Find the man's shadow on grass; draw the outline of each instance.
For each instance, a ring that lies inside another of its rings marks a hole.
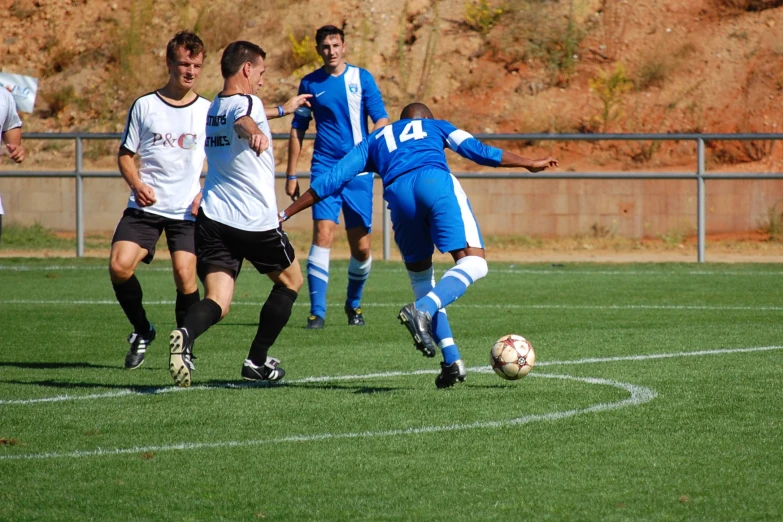
[[[12,367],[24,369],[56,369],[77,368],[100,369],[119,369],[119,366],[114,366],[97,364],[86,362],[16,362],[0,361],[0,367]]]
[[[260,388],[269,389],[283,388],[292,389],[301,389],[305,390],[310,389],[332,391],[349,391],[356,394],[368,394],[393,392],[402,390],[405,387],[377,387],[339,383],[332,384],[311,382],[307,383],[303,382],[272,382],[262,381],[258,382],[238,381],[212,380],[196,384],[212,388],[243,389],[243,390]]]
[[[0,380],[0,383],[9,384],[38,386],[41,387],[61,389],[108,389],[127,390],[136,393],[144,394],[147,393],[157,393],[164,389],[173,387],[171,386],[141,385],[79,382],[58,381],[50,379],[37,381],[7,380]]]
[[[346,391],[356,394],[367,394],[395,392],[404,389],[395,387],[374,387],[359,385],[314,383],[258,382],[220,380],[210,380],[195,383],[194,388],[202,388],[235,390],[291,388],[297,389],[314,389],[330,391]],[[38,381],[0,380],[0,383],[22,385],[28,385],[60,389],[103,389],[126,390],[139,394],[157,394],[169,392],[173,390],[180,390],[174,384],[160,385],[139,385],[115,383],[77,382],[59,381],[48,379]]]

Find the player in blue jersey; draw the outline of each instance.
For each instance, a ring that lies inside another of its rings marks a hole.
[[[430,110],[423,104],[415,103],[404,107],[400,120],[373,132],[338,163],[328,174],[313,181],[309,190],[279,215],[282,221],[338,190],[361,172],[374,170],[381,177],[392,220],[396,242],[402,254],[416,299],[400,311],[399,318],[412,334],[416,348],[429,357],[434,357],[439,346],[442,352],[441,371],[435,382],[438,388],[450,387],[466,378],[466,368],[454,341],[444,308],[465,293],[468,286],[486,275],[488,271],[481,234],[468,200],[457,179],[450,173],[444,150],[446,146],[464,157],[482,165],[497,167],[519,167],[534,172],[557,166],[558,162],[550,157],[538,160],[530,160],[504,150],[484,145],[468,133],[445,121],[434,119]],[[435,285],[432,260],[435,247],[451,254],[456,264]]]
[[[363,69],[346,63],[344,59],[345,47],[343,31],[329,24],[316,31],[316,47],[324,66],[304,77],[300,83],[299,94],[311,94],[311,108],[301,107],[294,116],[289,142],[286,193],[295,200],[299,194],[296,169],[305,133],[309,126],[310,119],[314,119],[317,132],[311,167],[311,182],[326,174],[357,144],[368,135],[367,116],[380,128],[390,122],[380,92],[371,74]],[[342,209],[351,255],[348,271],[348,284],[345,308],[349,325],[365,325],[360,305],[364,286],[372,265],[370,236],[372,217],[373,173],[363,172],[340,190],[316,203],[313,208],[313,238],[307,264],[307,276],[311,306],[307,329],[323,329],[326,315],[326,299],[329,277],[329,257],[335,229]]]

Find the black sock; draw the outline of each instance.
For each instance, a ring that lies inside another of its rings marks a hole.
[[[222,309],[216,302],[205,297],[204,299],[192,305],[188,310],[185,318],[183,322],[183,327],[187,330],[190,341],[193,341],[221,319]]]
[[[184,294],[178,291],[177,292],[175,306],[175,313],[177,328],[182,328],[188,309],[193,305],[200,301],[198,288],[194,293],[188,294]]]
[[[141,286],[134,273],[126,282],[118,284],[113,284],[115,295],[125,314],[133,326],[135,332],[143,336],[149,333],[151,327],[142,304],[142,299],[143,295]]]
[[[248,358],[256,365],[263,365],[266,361],[269,348],[275,341],[290,318],[293,305],[298,296],[297,292],[280,285],[275,285],[260,312],[258,330],[249,352]]]

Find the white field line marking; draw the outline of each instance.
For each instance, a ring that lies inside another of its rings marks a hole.
[[[556,421],[579,415],[614,410],[630,406],[637,406],[653,400],[657,394],[649,388],[611,380],[595,378],[585,378],[566,375],[546,374],[530,374],[536,377],[576,381],[589,384],[610,386],[624,390],[631,394],[628,398],[616,402],[595,404],[586,408],[574,409],[543,414],[529,415],[501,421],[490,421],[392,430],[337,433],[327,433],[308,435],[296,435],[277,438],[241,441],[230,441],[195,443],[181,443],[172,445],[150,446],[55,453],[44,453],[0,456],[0,460],[35,460],[59,458],[74,458],[134,454],[149,452],[180,451],[202,449],[216,449],[259,446],[283,443],[312,442],[331,440],[403,436],[486,428],[497,428],[505,426],[520,425],[536,422]]]
[[[783,306],[765,306],[719,305],[715,306],[701,305],[658,305],[654,304],[604,305],[541,304],[522,305],[518,304],[476,304],[467,303],[459,304],[457,308],[498,309],[509,309],[548,310],[552,309],[573,310],[648,310],[711,311],[783,311]],[[57,300],[42,300],[9,299],[0,301],[0,305],[93,305],[98,306],[118,304],[116,300],[105,299]],[[393,303],[362,303],[362,307],[366,308],[379,307],[402,307],[405,303],[400,302]],[[168,306],[176,304],[174,300],[155,300],[143,302],[149,306]],[[233,301],[231,306],[262,306],[263,302],[243,301]],[[344,303],[328,303],[328,307],[343,307]],[[293,305],[299,307],[311,306],[307,303],[300,302]]]
[[[174,386],[159,387],[151,386],[145,390],[126,389],[100,394],[78,395],[62,395],[51,397],[32,399],[0,400],[0,406],[23,405],[83,400],[93,400],[134,395],[140,396],[203,390],[258,388],[258,384],[237,382],[218,385],[205,385],[182,388]],[[783,346],[773,346],[706,350],[683,352],[578,359],[572,360],[538,361],[535,367],[576,365],[630,361],[640,361],[681,357],[687,357],[713,355],[722,355],[783,350]],[[309,377],[293,380],[286,379],[282,384],[300,384],[359,380],[437,374],[439,370],[431,369],[424,370],[383,372],[366,374]],[[491,373],[492,369],[488,366],[477,366],[468,368],[468,372],[481,373]]]
[[[570,270],[566,268],[558,269],[514,268],[512,264],[509,268],[492,268],[498,264],[491,262],[489,274],[497,273],[502,274],[547,275],[581,275],[634,276],[647,275],[666,276],[689,275],[716,276],[773,276],[777,277],[783,275],[783,271],[765,271],[761,272],[751,271],[692,270],[682,271],[631,270],[627,271],[617,270]],[[0,265],[0,271],[20,272],[37,271],[108,271],[107,266],[52,265],[48,266],[18,265]],[[372,272],[395,273],[405,274],[405,270],[400,263],[400,267],[373,267]],[[142,267],[139,272],[171,272],[171,267]]]

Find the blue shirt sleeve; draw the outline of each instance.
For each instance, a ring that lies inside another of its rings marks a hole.
[[[299,129],[305,131],[309,128],[310,121],[312,118],[312,114],[311,109],[305,106],[300,106],[295,112],[293,117],[291,126],[295,129]],[[304,79],[300,83],[298,91],[298,95],[309,93],[309,89]]]
[[[361,173],[367,171],[368,161],[368,152],[369,146],[366,138],[355,147],[326,174],[311,180],[310,188],[322,199],[331,195],[339,190],[352,179]]]
[[[503,152],[502,149],[486,145],[475,138],[469,133],[463,130],[457,128],[450,124],[444,125],[444,131],[448,134],[446,138],[446,146],[458,154],[478,164],[485,166],[496,167],[500,164]]]
[[[382,98],[381,93],[372,75],[364,69],[360,69],[360,78],[362,85],[362,90],[364,97],[364,103],[366,111],[374,123],[383,118],[389,118]]]

